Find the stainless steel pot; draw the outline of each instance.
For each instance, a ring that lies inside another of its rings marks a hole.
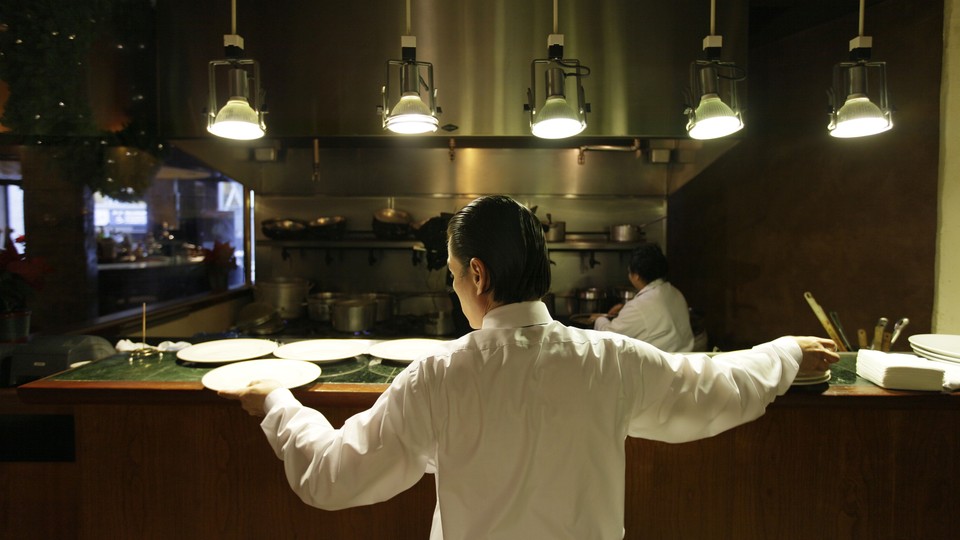
[[[351,295],[352,298],[356,298],[375,301],[377,306],[376,322],[382,322],[391,319],[393,316],[393,295],[386,293],[363,293],[365,294]]]
[[[563,242],[565,239],[565,222],[560,221],[558,222],[552,222],[544,224],[545,234],[545,238],[547,242]]]
[[[604,310],[607,300],[607,293],[602,289],[595,287],[578,290],[579,310],[585,313],[597,313]]]
[[[621,225],[615,225],[610,227],[610,240],[614,242],[638,242],[644,239],[643,229],[639,225],[627,224],[623,224]]]
[[[334,302],[344,298],[344,294],[337,292],[320,292],[309,295],[307,299],[307,313],[310,320],[322,322],[329,322],[331,319],[331,308]]]
[[[631,288],[622,287],[615,290],[615,298],[617,303],[625,303],[630,300],[635,296],[637,291]]]
[[[270,278],[257,281],[254,288],[255,301],[268,304],[276,308],[282,318],[287,320],[296,319],[304,315],[305,307],[305,302],[310,286],[309,280],[301,278]]]
[[[374,325],[376,320],[377,304],[375,300],[352,298],[348,299],[338,300],[332,304],[331,318],[333,326],[336,330],[343,332],[361,332],[371,329]]]

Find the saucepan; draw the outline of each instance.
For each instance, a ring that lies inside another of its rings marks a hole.
[[[545,239],[548,242],[563,242],[565,239],[565,221],[560,221],[554,222],[550,213],[547,213],[547,222],[543,224]]]
[[[306,228],[307,235],[315,239],[324,240],[338,240],[343,237],[346,227],[346,219],[341,216],[333,216],[331,217],[320,217],[312,220],[307,223]]]
[[[345,294],[337,292],[320,292],[311,294],[307,298],[307,311],[309,319],[314,321],[327,322],[331,320],[331,309],[334,302],[343,298]]]
[[[645,234],[641,226],[632,224],[623,224],[619,225],[610,226],[610,240],[614,242],[638,242],[644,239]]]
[[[412,220],[410,214],[404,211],[391,208],[385,208],[374,212],[372,224],[374,235],[379,239],[393,240],[406,238],[409,234]]]
[[[337,330],[343,332],[361,332],[371,329],[376,322],[377,308],[377,302],[372,299],[349,298],[334,302],[331,313],[333,327]]]
[[[308,280],[300,278],[292,278],[282,277],[257,280],[254,287],[254,295],[256,301],[265,303],[274,307],[278,310],[282,318],[286,320],[295,319],[303,316],[305,301],[311,285]]]
[[[266,219],[261,222],[261,231],[268,237],[272,239],[296,239],[301,237],[305,234],[307,227],[306,222],[301,220],[285,218],[273,218],[271,219]]]

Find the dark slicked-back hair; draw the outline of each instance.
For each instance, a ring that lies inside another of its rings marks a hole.
[[[448,247],[450,254],[467,267],[471,259],[476,258],[484,262],[490,274],[489,289],[493,289],[493,300],[505,303],[538,300],[549,291],[551,277],[549,261],[541,222],[530,210],[507,196],[496,195],[477,198],[455,214],[448,224]]]
[[[645,282],[649,283],[658,279],[665,277],[668,269],[667,261],[659,246],[655,244],[646,244],[639,247],[632,252],[629,266],[629,270],[633,273],[638,274]]]

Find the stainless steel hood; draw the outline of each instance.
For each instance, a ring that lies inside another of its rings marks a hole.
[[[400,36],[405,33],[405,0],[283,0],[237,0],[237,31],[245,40],[245,56],[259,61],[269,112],[266,118],[269,138],[384,136],[377,111],[388,59],[400,57]],[[584,137],[686,138],[683,90],[688,84],[689,62],[702,57],[701,42],[710,29],[710,3],[706,0],[560,0],[559,5],[559,32],[565,35],[564,57],[578,59],[593,70],[584,81],[587,100],[592,107]],[[434,64],[441,124],[457,128],[434,136],[529,137],[528,119],[523,109],[530,80],[530,60],[546,57],[546,39],[553,29],[553,3],[549,0],[412,0],[411,33],[418,37],[417,58]],[[169,139],[207,137],[202,111],[207,99],[207,61],[223,58],[222,35],[230,33],[230,1],[161,0],[157,3],[159,32],[159,99],[161,134]],[[744,0],[717,1],[717,33],[723,35],[723,58],[746,67],[748,2]]]

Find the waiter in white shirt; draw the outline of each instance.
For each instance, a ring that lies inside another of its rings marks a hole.
[[[748,350],[714,356],[668,354],[643,341],[611,333],[568,327],[552,319],[541,298],[550,288],[550,268],[541,223],[528,209],[506,196],[486,196],[474,201],[454,215],[448,227],[448,266],[465,315],[475,330],[408,365],[370,409],[351,417],[338,430],[320,412],[303,406],[275,381],[254,381],[246,388],[219,394],[238,400],[251,415],[264,416],[260,426],[283,465],[289,485],[305,503],[330,510],[384,501],[414,485],[425,474],[434,474],[437,497],[430,539],[618,539],[623,537],[626,436],[673,442],[705,438],[761,416],[770,402],[787,390],[799,369],[823,371],[839,359],[832,340],[810,337],[784,337]]]
[[[657,244],[645,244],[632,252],[628,270],[628,280],[639,292],[625,304],[617,304],[605,315],[597,316],[594,320],[594,329],[612,331],[645,341],[664,351],[671,352],[688,352],[694,350],[694,336],[691,326],[688,305],[682,293],[665,279],[667,271],[667,260]]]

